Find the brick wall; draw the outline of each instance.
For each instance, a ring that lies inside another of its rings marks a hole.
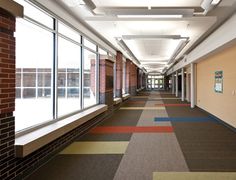
[[[99,102],[104,104],[108,105],[108,109],[110,112],[113,108],[113,62],[107,59],[100,59],[99,66],[100,69],[99,70],[100,73],[99,78],[100,78],[99,83],[100,88],[99,91]]]
[[[12,112],[14,111],[15,91],[15,43],[15,39],[13,35],[15,30],[15,18],[6,12],[2,9],[0,9],[0,114],[5,113]]]
[[[115,96],[121,98],[122,96],[122,85],[123,81],[121,80],[123,80],[122,76],[123,70],[123,63],[122,65],[123,61],[123,57],[122,53],[118,51],[116,57],[116,91],[114,92],[116,92]]]
[[[14,36],[15,26],[15,18],[9,13],[3,9],[0,8],[0,179],[3,179],[8,176],[13,176],[7,172],[9,170],[6,168],[10,167],[9,161],[11,160],[14,155],[14,145],[15,135],[14,128],[15,128],[14,124],[14,120],[13,113],[15,105],[14,103],[15,99],[15,40]]]
[[[130,79],[129,77],[130,81],[130,94],[132,95],[136,95],[137,85],[137,67],[132,61],[130,64]]]
[[[131,80],[130,72],[131,68],[131,62],[128,58],[126,61],[126,70],[125,68],[126,72],[125,71],[126,76],[124,77],[126,77],[125,88],[125,92],[130,94]]]

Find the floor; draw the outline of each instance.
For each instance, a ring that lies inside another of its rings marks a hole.
[[[126,101],[119,110],[85,135],[78,139],[45,165],[28,177],[27,180],[110,180],[173,180],[200,180],[204,179],[225,180],[236,180],[236,133],[220,123],[206,113],[197,108],[191,109],[189,103],[183,102],[178,98],[168,92],[147,91],[142,92]]]

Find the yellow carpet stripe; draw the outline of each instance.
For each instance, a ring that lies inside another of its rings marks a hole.
[[[128,141],[127,141],[109,142],[104,141],[100,142],[96,142],[91,141],[93,142],[75,142],[73,143],[62,151],[60,154],[124,154],[129,143]]]
[[[165,110],[165,107],[121,107],[120,110]]]
[[[153,175],[153,180],[235,180],[236,178],[236,173],[234,172],[154,172]]]

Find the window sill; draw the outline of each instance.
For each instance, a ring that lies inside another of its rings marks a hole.
[[[125,100],[129,98],[130,96],[130,94],[123,94],[122,97],[123,100]]]
[[[65,134],[81,125],[89,120],[106,111],[107,109],[107,105],[101,104],[86,110],[77,114],[64,119],[34,131],[21,136],[16,138],[15,141],[16,157],[21,157],[21,158],[26,156],[47,144],[60,137]]]
[[[120,98],[114,98],[113,103],[114,101],[115,106],[116,105],[122,102],[122,99]]]

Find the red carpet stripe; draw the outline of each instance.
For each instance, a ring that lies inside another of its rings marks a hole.
[[[107,126],[105,127],[97,127],[91,130],[90,133],[102,134],[109,133],[169,133],[173,132],[173,128],[170,126],[141,126],[143,127],[135,126]]]
[[[189,104],[155,104],[155,106],[167,106],[165,107],[169,106],[172,107],[170,106],[176,107],[189,106],[191,105]]]

